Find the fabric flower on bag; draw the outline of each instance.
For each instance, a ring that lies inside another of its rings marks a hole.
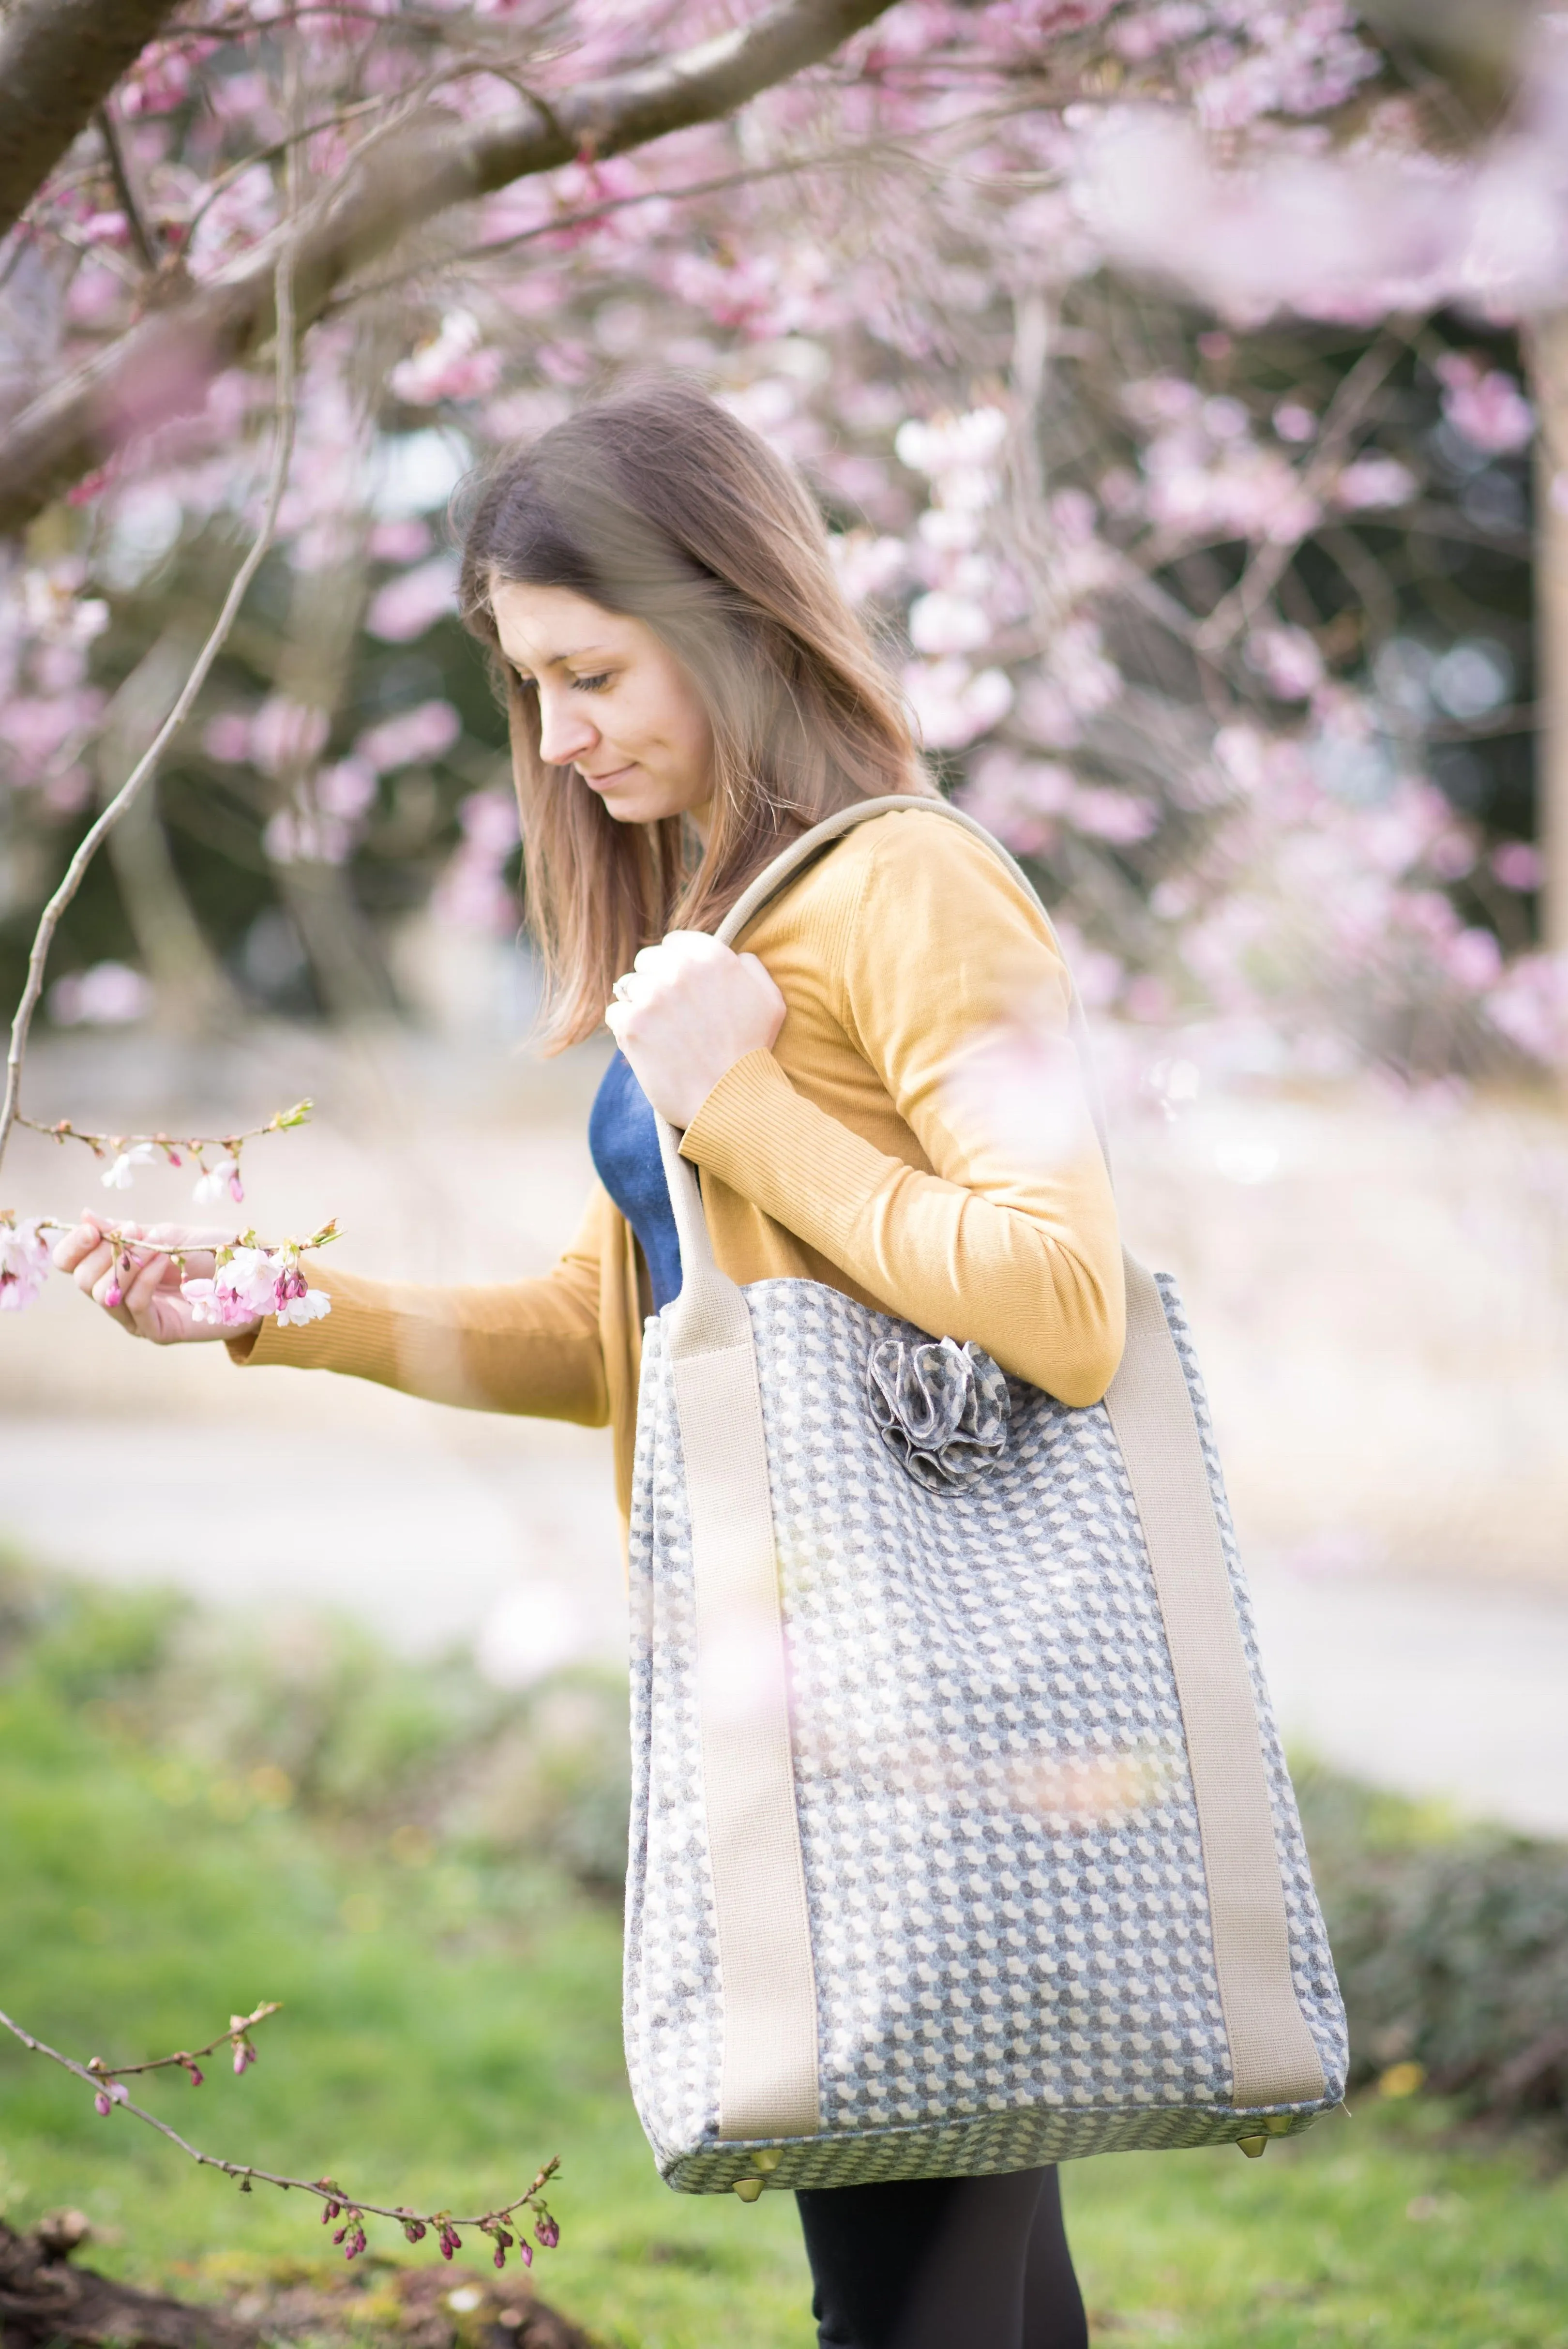
[[[873,1417],[885,1444],[912,1477],[927,1490],[939,1493],[965,1488],[1000,1459],[1007,1444],[1011,1402],[1005,1374],[990,1356],[971,1340],[962,1345],[947,1337],[913,1343],[889,1340],[874,1346],[867,1362],[867,1387]]]

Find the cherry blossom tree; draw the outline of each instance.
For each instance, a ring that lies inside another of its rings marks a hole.
[[[802,464],[823,498],[846,584],[884,635],[940,778],[1042,873],[1095,1003],[1151,1030],[1195,1023],[1248,1066],[1327,1072],[1371,1057],[1405,1072],[1556,1064],[1568,1044],[1568,980],[1529,922],[1542,866],[1521,784],[1501,809],[1465,797],[1457,756],[1499,758],[1524,709],[1527,620],[1500,612],[1523,568],[1531,450],[1543,416],[1563,207],[1554,51],[1532,49],[1489,120],[1443,127],[1449,84],[1344,0],[792,1],[759,14],[506,0],[485,6],[200,3],[161,12],[128,67],[102,43],[34,140],[0,260],[0,517],[16,537],[0,622],[6,857],[18,926],[157,744],[109,840],[116,915],[99,879],[57,916],[68,962],[47,1001],[60,1019],[174,1007],[213,1019],[254,978],[202,910],[219,881],[245,937],[296,940],[317,1002],[352,1017],[390,1004],[383,925],[426,895],[439,917],[513,928],[515,837],[495,709],[449,613],[455,568],[441,511],[463,470],[650,363],[695,372]],[[4,35],[58,61],[82,10],[32,1]],[[205,618],[233,587],[238,540],[254,558],[232,624],[214,645]],[[1472,616],[1419,604],[1425,549]],[[286,406],[291,443],[271,526],[264,478]]]

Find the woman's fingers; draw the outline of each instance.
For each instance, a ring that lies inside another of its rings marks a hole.
[[[102,1241],[101,1228],[90,1210],[84,1210],[82,1219],[56,1243],[53,1252],[53,1262],[61,1272],[73,1273],[85,1257]]]
[[[100,1237],[77,1259],[74,1268],[74,1282],[84,1294],[92,1297],[100,1281],[109,1269],[113,1260],[114,1251],[110,1244]]]
[[[155,1253],[141,1257],[131,1251],[129,1271],[122,1280],[123,1305],[131,1322],[140,1329],[155,1297],[163,1289],[171,1286],[177,1288],[181,1276],[179,1269],[166,1255]]]
[[[186,1278],[212,1278],[215,1248],[234,1244],[232,1233],[221,1229],[169,1225],[103,1225],[90,1209],[78,1224],[56,1245],[55,1262],[105,1312],[130,1332],[161,1344],[196,1336],[223,1335],[195,1325],[181,1288]]]

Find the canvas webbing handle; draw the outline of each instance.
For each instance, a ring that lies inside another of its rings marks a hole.
[[[810,2135],[819,2126],[815,1967],[794,1784],[785,1654],[754,1343],[744,1297],[713,1257],[696,1169],[680,1156],[679,1135],[660,1118],[658,1134],[681,1250],[683,1288],[663,1313],[691,1514],[703,1773],[725,2013],[719,2134],[725,2138]],[[1231,2060],[1233,2104],[1243,2108],[1316,2101],[1324,2094],[1324,2072],[1292,1983],[1286,1907],[1257,1711],[1192,1402],[1156,1284],[1128,1256],[1127,1349],[1105,1402],[1128,1474],[1157,1585],[1184,1724],[1208,1883],[1214,1961]],[[752,881],[716,934],[727,945],[827,845],[858,824],[904,809],[937,815],[967,830],[1000,859],[1050,923],[1029,876],[981,824],[944,802],[911,793],[856,803],[803,834]],[[1110,1163],[1082,1005],[1069,975],[1068,1022],[1095,1129]],[[742,1719],[723,1702],[726,1661],[742,1645],[750,1704]]]

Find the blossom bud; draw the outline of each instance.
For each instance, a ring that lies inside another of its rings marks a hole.
[[[532,2247],[524,2240],[519,2240],[517,2247],[519,2254],[524,2267],[531,2267],[533,2257]]]
[[[348,2231],[347,2224],[337,2229],[333,2235],[332,2240],[335,2245],[342,2245]]]
[[[94,2101],[97,2113],[101,2116],[108,2117],[111,2110],[111,2103],[107,2092],[101,2089],[96,2093]]]
[[[554,2250],[559,2243],[559,2228],[557,2222],[546,2212],[537,2219],[535,2225],[535,2234],[543,2248]]]
[[[238,1166],[236,1162],[230,1174],[228,1179],[228,1188],[232,1200],[237,1204],[244,1202],[244,1191]]]
[[[327,2224],[340,2215],[341,2206],[337,2199],[328,2199],[325,2204],[322,2214],[322,2223]]]
[[[424,2239],[427,2230],[423,2222],[416,2219],[406,2219],[402,2221],[405,2237],[410,2242],[417,2242]]]
[[[117,2081],[110,2081],[98,2090],[95,2095],[95,2108],[100,2116],[108,2116],[114,2105],[126,2103],[129,2099],[129,2091],[124,2085]]]
[[[123,1303],[123,1292],[118,1282],[114,1282],[105,1294],[105,1306],[111,1310],[116,1309]]]
[[[461,2239],[455,2228],[449,2222],[443,2222],[441,2229],[439,2243],[442,2257],[450,2261],[461,2247]]]
[[[498,2270],[504,2269],[506,2259],[505,2248],[498,2241],[493,2253],[493,2264]]]
[[[350,2261],[367,2249],[367,2237],[363,2225],[358,2225],[352,2229],[345,2253],[345,2259]]]
[[[197,2087],[202,2085],[204,2076],[199,2066],[192,2059],[185,2063],[184,2067],[187,2071],[192,2085]]]

